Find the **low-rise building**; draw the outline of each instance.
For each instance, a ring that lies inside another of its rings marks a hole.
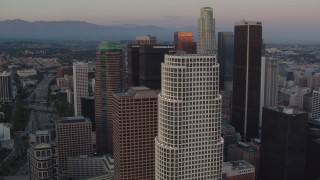
[[[243,160],[239,160],[241,161],[236,161],[224,162],[222,168],[223,180],[254,180],[255,178],[255,167],[249,163]]]

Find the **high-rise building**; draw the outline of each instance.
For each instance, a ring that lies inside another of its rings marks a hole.
[[[219,66],[215,56],[211,55],[165,55],[165,60],[162,64],[162,88],[161,92],[158,96],[158,134],[155,140],[155,180],[180,179],[221,179],[222,173],[223,147],[223,141],[221,137],[221,97],[219,94],[219,88],[218,84],[219,78]]]
[[[68,157],[71,157],[83,155],[87,155],[91,156],[93,154],[92,152],[91,131],[92,133],[91,121],[81,116],[77,116],[73,117],[64,117],[59,120],[56,124],[56,140],[58,156],[59,166],[59,173],[66,173],[68,164],[67,165]]]
[[[219,86],[220,90],[224,90],[225,82],[231,82],[233,79],[233,67],[234,47],[234,36],[233,32],[218,32],[218,61],[220,66],[219,71],[220,72],[219,77]]]
[[[80,116],[81,114],[81,97],[84,97],[89,95],[88,88],[88,65],[87,63],[79,62],[75,62],[77,63],[73,63],[73,74],[74,72],[73,79],[74,97],[74,112],[75,116]]]
[[[255,167],[249,163],[243,160],[238,160],[240,161],[235,161],[225,162],[224,161],[222,170],[223,174],[223,180],[254,180],[256,179],[255,172]]]
[[[73,74],[73,67],[71,66],[65,66],[61,67],[57,69],[56,78],[64,78],[65,75],[72,76]]]
[[[95,131],[95,100],[93,96],[88,96],[86,97],[81,97],[81,108],[82,116],[86,118],[89,118],[92,124],[92,131]]]
[[[154,138],[157,134],[157,96],[158,98],[157,92],[145,87],[130,87],[128,91],[124,93],[114,93],[112,101],[113,107],[114,145],[115,180],[130,179],[146,179],[150,180],[154,179],[155,174],[154,170],[155,162],[155,151]]]
[[[241,133],[242,137],[245,141],[259,137],[259,123],[260,101],[261,71],[261,58],[262,36],[262,27],[261,22],[242,21],[235,24],[234,46],[234,61],[233,84],[232,111],[232,125]]]
[[[307,125],[308,115],[306,112],[294,110],[286,107],[279,107],[275,106],[273,107],[264,107],[263,109],[261,149],[261,161],[260,165],[261,169],[260,176],[262,180],[300,180],[305,178],[305,158],[306,154],[307,132]]]
[[[167,54],[175,49],[175,46],[171,45],[159,45],[161,44],[151,45],[146,44],[144,45],[140,45],[140,47],[139,52],[140,50],[139,59],[139,85],[141,86],[145,86],[152,89],[156,90],[160,90],[161,88],[161,64],[164,60],[164,55]]]
[[[111,100],[112,96],[112,93],[118,92],[122,92],[123,88],[123,81],[122,77],[123,77],[122,67],[124,60],[124,56],[123,49],[119,42],[111,41],[104,41],[100,43],[97,54],[96,68],[95,79],[95,112],[96,130],[97,150],[98,154],[113,154],[113,129],[111,115],[111,110],[112,104]]]
[[[273,106],[277,106],[278,104],[278,76],[279,70],[278,59],[272,58],[268,58],[262,57],[261,80],[262,81],[261,85],[261,89],[264,89],[264,93],[260,96],[264,97],[264,98],[260,100],[263,100],[263,106],[268,106],[266,107]]]
[[[139,45],[146,44],[156,44],[156,36],[146,35],[139,35],[141,36],[136,36],[136,44],[141,44]]]
[[[320,173],[319,169],[320,155],[320,118],[316,118],[318,119],[312,119],[308,122],[309,126],[308,131],[307,152],[306,155],[306,169],[305,167],[306,173],[306,178],[307,180],[311,180],[320,179]]]
[[[201,12],[200,16],[198,20],[198,37],[197,50],[197,54],[201,54],[205,55],[210,54],[214,54],[215,52],[216,47],[215,44],[215,20],[213,17],[213,9],[210,7],[203,7],[202,9],[201,7]]]
[[[139,56],[140,50],[139,52],[140,46],[141,45],[135,44],[131,44],[127,46],[128,64],[128,85],[129,87],[134,86],[139,86]]]
[[[273,106],[277,106],[278,104],[278,77],[279,69],[278,60],[279,59],[262,57],[261,62],[261,88],[260,101],[259,126],[261,129],[262,123],[262,109],[264,106],[268,107]]]
[[[13,90],[12,77],[11,73],[5,71],[1,73],[0,74],[0,102],[11,102],[13,99]]]
[[[29,134],[29,147],[27,150],[29,177],[30,180],[44,180],[48,179],[57,180],[58,178],[58,162],[57,158],[56,145],[49,131],[45,130],[45,131],[41,130],[41,131],[38,130]]]
[[[193,33],[191,32],[174,32],[174,44],[177,52],[183,52],[189,54],[195,54],[196,52],[196,46],[197,48],[196,42],[193,42]]]

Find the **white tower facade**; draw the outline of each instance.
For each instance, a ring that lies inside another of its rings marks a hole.
[[[155,139],[155,180],[182,179],[186,180],[207,179],[221,179],[221,173],[223,157],[223,141],[221,137],[221,97],[219,94],[219,66],[215,56],[211,55],[202,56],[200,55],[165,55],[165,60],[162,64],[162,76],[161,80],[162,84],[162,90],[158,97],[158,135]]]
[[[77,63],[73,63],[73,78],[74,96],[74,112],[75,116],[81,116],[81,97],[84,97],[89,95],[88,88],[88,65],[87,63],[79,62],[75,62]]]
[[[198,20],[198,37],[197,50],[197,54],[207,55],[210,54],[214,54],[215,52],[216,47],[215,42],[215,20],[213,17],[213,9],[210,7],[205,7],[201,8],[201,14],[199,19]]]

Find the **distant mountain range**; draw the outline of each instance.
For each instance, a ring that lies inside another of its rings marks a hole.
[[[0,21],[0,40],[134,40],[136,35],[152,35],[157,36],[157,40],[172,41],[173,39],[173,31],[191,31],[195,33],[198,29],[195,27],[191,27],[176,29],[171,29],[158,27],[153,25],[143,26],[132,24],[116,25],[106,26],[102,25],[98,25],[86,22],[80,21],[38,21],[30,22],[18,19],[14,20],[10,20]]]

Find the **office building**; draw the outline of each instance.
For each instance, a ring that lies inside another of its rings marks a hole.
[[[219,66],[215,56],[211,55],[165,55],[165,60],[162,64],[162,88],[161,92],[158,96],[158,134],[155,140],[155,180],[182,179],[221,179],[222,173],[223,149],[223,141],[221,137],[221,98],[218,85],[219,77]]]
[[[196,49],[197,47],[196,42],[193,42],[193,33],[191,32],[174,32],[174,44],[177,52],[180,52],[188,54],[196,54]]]
[[[71,66],[65,66],[61,67],[57,69],[56,78],[64,78],[65,75],[72,76],[73,74],[73,67]]]
[[[139,85],[141,86],[145,86],[152,89],[156,90],[160,90],[161,88],[161,64],[164,60],[164,55],[169,53],[175,49],[175,46],[171,45],[159,45],[161,44],[151,45],[146,44],[144,45],[140,45],[139,53]]]
[[[92,133],[91,121],[81,116],[76,116],[74,117],[64,117],[56,123],[56,141],[58,157],[59,165],[59,173],[67,173],[68,162],[68,158],[71,157],[83,155],[87,155],[91,156],[92,154],[91,131]]]
[[[13,88],[13,78],[11,74],[11,73],[5,71],[1,73],[0,74],[0,102],[10,102],[12,101],[14,97],[12,96],[14,95]]]
[[[262,109],[264,106],[268,107],[273,106],[277,106],[278,104],[278,78],[279,70],[278,59],[274,58],[270,58],[262,57],[261,62],[261,83],[260,104],[259,123],[259,127],[263,126],[262,125]]]
[[[73,157],[69,157],[68,160],[68,177],[72,179],[85,179],[90,177],[99,176],[106,174],[109,174],[114,172],[110,172],[110,170],[108,166],[109,162],[108,156],[95,156],[81,155],[79,156]]]
[[[305,178],[305,158],[306,154],[307,132],[307,127],[308,115],[306,112],[294,110],[283,106],[279,107],[275,106],[273,107],[264,107],[263,109],[261,149],[261,171],[260,176],[262,180],[300,180]]]
[[[41,131],[37,130],[29,134],[29,147],[27,150],[28,163],[29,179],[32,180],[39,180],[43,179],[44,180],[48,179],[57,180],[58,178],[58,162],[57,158],[56,145],[54,140],[52,137],[50,132],[46,130],[45,131]]]
[[[316,119],[320,118],[320,91],[313,90],[313,91],[309,93],[304,95],[303,100],[303,110],[307,112],[308,112],[309,119]]]
[[[150,180],[154,179],[155,153],[154,137],[157,135],[157,106],[158,108],[157,99],[157,92],[145,87],[130,87],[126,93],[115,93],[112,100],[113,108],[114,143],[115,180],[130,179],[146,179]]]
[[[197,50],[197,54],[207,55],[210,54],[215,54],[215,48],[216,50],[215,41],[215,20],[213,17],[213,9],[210,7],[205,7],[201,8],[201,13],[199,18],[198,19],[198,37]]]
[[[113,154],[113,131],[111,115],[111,111],[112,103],[111,99],[112,97],[112,93],[118,92],[122,92],[123,78],[123,72],[122,66],[124,62],[124,55],[123,50],[119,42],[111,41],[104,41],[100,43],[98,48],[96,65],[95,80],[95,116],[96,130],[97,150],[98,154]]]
[[[259,175],[260,163],[260,139],[256,139],[251,142],[239,142],[236,144],[229,145],[228,150],[228,161],[233,161],[244,160],[248,162],[254,166],[255,167],[255,171],[257,176]]]
[[[75,62],[77,63],[73,63],[73,74],[74,72],[73,79],[74,97],[74,112],[75,116],[80,116],[81,114],[81,97],[84,97],[89,95],[88,88],[88,65],[87,63],[79,62]]]
[[[233,78],[233,67],[234,47],[234,36],[233,32],[218,32],[218,61],[220,66],[219,71],[220,69],[219,80],[219,86],[220,90],[225,90],[225,82],[232,82]]]
[[[262,63],[261,72],[261,88],[263,92],[261,95],[262,99],[260,100],[265,103],[261,104],[268,107],[271,106],[277,106],[278,104],[278,78],[279,70],[278,59],[274,58],[270,58],[262,57],[262,60],[261,65]]]
[[[224,161],[222,170],[223,176],[222,180],[255,180],[255,167],[249,163],[243,160],[238,160],[240,161],[235,161],[225,162]]]
[[[308,137],[307,144],[306,163],[306,169],[305,167],[306,173],[306,178],[304,179],[311,180],[320,179],[320,173],[319,169],[320,155],[320,119],[318,118],[316,119],[311,119],[308,123]]]
[[[143,44],[156,44],[156,36],[146,35],[139,35],[141,36],[136,36],[136,44],[142,45]]]
[[[235,126],[236,130],[240,132],[243,140],[248,141],[252,138],[256,138],[259,137],[259,123],[260,101],[261,71],[261,59],[262,37],[262,27],[261,22],[244,21],[244,20],[235,24],[234,44],[234,59],[233,86],[232,109],[232,125]]]
[[[224,149],[224,154],[223,152],[224,158],[224,160],[226,160],[228,155],[228,146],[234,144],[236,144],[241,141],[241,136],[239,132],[235,131],[235,128],[232,126],[226,123],[221,123],[221,134],[224,140],[224,145],[223,143]]]
[[[139,56],[140,50],[139,52],[140,46],[141,45],[136,44],[132,44],[127,46],[128,65],[128,85],[129,87],[134,86],[139,86]]]
[[[88,96],[86,97],[81,97],[81,108],[82,116],[86,118],[89,118],[92,124],[92,131],[95,131],[95,100],[93,96]]]

